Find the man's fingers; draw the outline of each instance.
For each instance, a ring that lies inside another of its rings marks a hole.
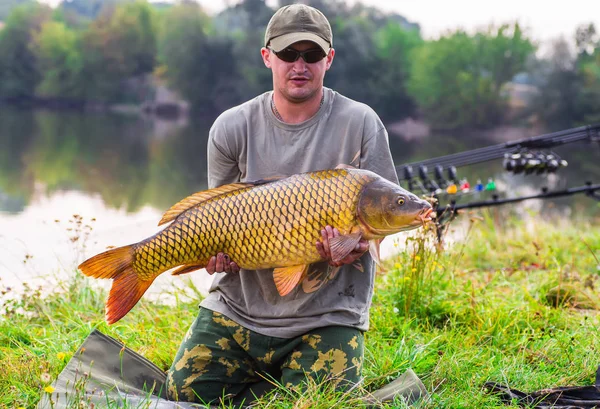
[[[325,253],[323,245],[324,244],[319,241],[317,242],[316,243],[316,247],[318,252],[321,257],[321,258],[326,259],[328,258],[328,255]]]
[[[240,267],[234,262],[230,258],[227,254],[222,253],[218,253],[217,255],[210,258],[208,263],[206,267],[206,271],[210,274],[219,273],[224,272],[229,273],[233,272],[236,273],[240,271]]]
[[[221,273],[219,272],[223,272],[224,259],[223,254],[224,253],[218,253],[216,257],[216,264],[215,271]]]
[[[226,254],[224,254],[223,259],[224,260],[223,269],[224,272],[229,273],[231,272],[231,261],[228,255]]]
[[[364,241],[360,240],[355,249],[356,252],[360,252],[363,253],[368,250],[369,246],[369,245],[368,241]]]
[[[330,253],[329,242],[329,238],[328,233],[326,228],[321,230],[322,242],[322,244],[323,250],[325,254],[324,258],[328,259],[331,258]]]
[[[216,265],[216,257],[214,256],[210,258],[208,263],[206,267],[205,268],[208,273],[209,274],[211,275],[215,273]]]

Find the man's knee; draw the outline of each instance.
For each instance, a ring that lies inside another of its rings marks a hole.
[[[290,355],[282,367],[284,385],[291,386],[306,382],[318,384],[332,384],[338,389],[346,389],[361,381],[364,347],[362,332],[356,329],[340,327],[328,327],[312,331],[302,337],[302,342]]]

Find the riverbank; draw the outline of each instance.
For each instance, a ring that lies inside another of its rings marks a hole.
[[[422,406],[428,408],[468,408],[499,407],[499,400],[485,392],[482,386],[487,381],[496,381],[524,391],[533,391],[548,387],[591,384],[598,364],[598,354],[594,347],[600,344],[598,292],[600,261],[600,221],[566,219],[558,221],[523,222],[494,211],[473,214],[466,239],[444,250],[436,251],[431,233],[407,239],[405,250],[386,259],[391,271],[378,277],[371,315],[371,330],[367,333],[363,388],[367,391],[375,390],[410,368],[416,372],[432,395],[432,401]],[[34,407],[87,335],[94,327],[121,341],[166,371],[182,338],[195,315],[200,294],[193,286],[174,292],[175,305],[167,306],[143,299],[124,319],[110,327],[103,322],[105,291],[91,288],[89,280],[74,272],[69,280],[61,285],[63,290],[40,299],[38,290],[30,288],[22,298],[8,305],[9,314],[0,320],[0,360],[8,371],[0,380],[0,407]],[[296,407],[357,407],[351,396],[326,396],[315,387],[300,395],[279,391],[264,398],[262,407],[274,409]],[[386,407],[403,407],[400,401]]]

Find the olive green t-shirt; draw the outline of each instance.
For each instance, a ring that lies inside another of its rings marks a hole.
[[[324,101],[318,112],[311,118],[299,124],[287,124],[277,119],[271,108],[272,91],[265,93],[247,102],[226,111],[217,118],[209,133],[208,152],[208,184],[210,188],[240,181],[253,181],[274,177],[288,176],[297,173],[333,168],[339,164],[350,164],[356,167],[370,170],[393,182],[398,183],[389,147],[387,131],[376,113],[366,105],[352,100],[328,88],[324,88]],[[200,303],[203,307],[222,313],[243,326],[264,335],[285,338],[295,337],[315,328],[333,325],[346,326],[367,330],[374,283],[374,263],[367,252],[361,258],[362,268],[346,264],[331,278],[332,269],[325,262],[312,265],[304,282],[283,298],[278,294],[273,279],[272,270],[242,270],[238,273],[224,273],[216,274],[208,296]]]

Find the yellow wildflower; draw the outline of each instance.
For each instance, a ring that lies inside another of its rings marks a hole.
[[[66,353],[62,352],[58,352],[60,353],[57,353],[57,358],[60,360],[64,360],[65,356],[66,358]]]
[[[416,268],[412,268],[412,270],[411,270],[413,273],[417,271],[417,269]]]
[[[415,256],[415,261],[420,261],[421,257],[418,255]]]
[[[49,385],[44,388],[44,391],[51,394],[52,393],[56,390],[55,389],[54,387]]]

